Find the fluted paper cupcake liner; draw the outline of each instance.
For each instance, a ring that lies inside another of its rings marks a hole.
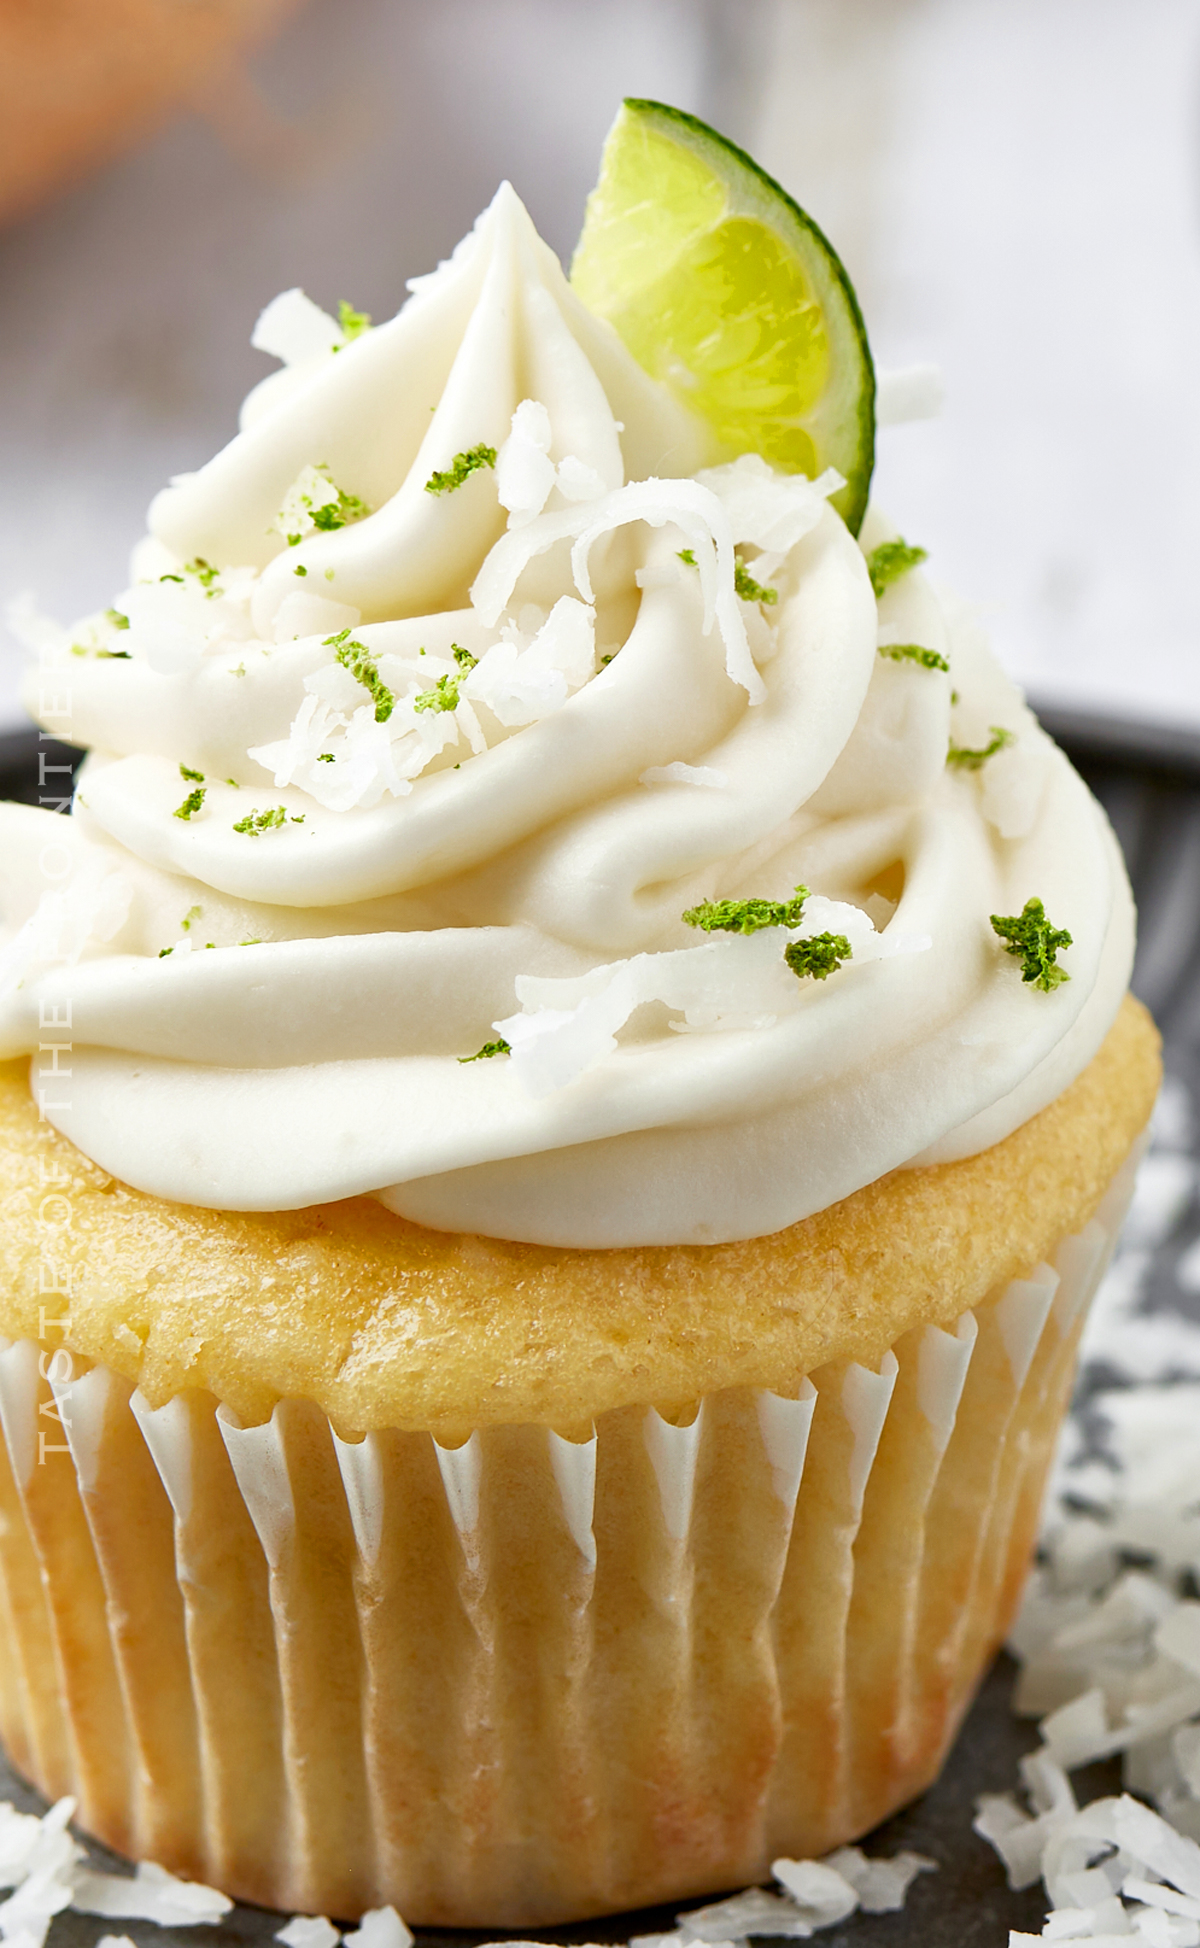
[[[816,1371],[793,1398],[746,1388],[714,1393],[676,1421],[645,1405],[605,1414],[585,1442],[533,1425],[485,1427],[454,1449],[424,1433],[388,1431],[343,1441],[313,1403],[284,1400],[266,1424],[248,1429],[208,1395],[184,1395],[156,1409],[103,1366],[72,1380],[32,1341],[2,1343],[0,1402],[8,1464],[0,1467],[0,1728],[15,1763],[48,1794],[76,1793],[83,1825],[111,1845],[266,1905],[352,1916],[389,1900],[419,1923],[528,1927],[728,1888],[763,1877],[776,1854],[814,1855],[869,1828],[932,1779],[1019,1597],[1083,1315],[1112,1246],[1133,1181],[1131,1158],[1087,1229],[953,1326],[910,1331],[871,1370],[843,1362]]]

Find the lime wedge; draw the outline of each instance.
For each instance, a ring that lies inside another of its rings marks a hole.
[[[717,459],[755,451],[778,469],[813,476],[832,465],[848,483],[832,500],[855,534],[865,510],[874,454],[874,372],[863,321],[852,285],[836,254],[812,219],[747,155],[696,118],[654,101],[627,99],[605,143],[599,180],[589,200],[570,276],[585,305],[611,322],[638,362],[709,426]]]

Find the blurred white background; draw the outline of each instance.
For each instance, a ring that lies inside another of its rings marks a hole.
[[[879,364],[935,359],[945,372],[947,402],[939,420],[882,433],[877,496],[940,574],[981,606],[1003,659],[1038,698],[1200,727],[1200,632],[1196,619],[1200,529],[1200,0],[436,0],[310,0],[247,72],[139,149],[0,233],[0,599],[27,588],[64,622],[111,599],[152,493],[170,474],[196,466],[232,434],[239,398],[269,366],[247,343],[257,311],[277,290],[298,282],[329,307],[343,296],[383,317],[402,300],[405,280],[445,256],[507,174],[553,247],[569,257],[605,131],[623,93],[649,94],[693,110],[750,148],[827,229],[857,284]],[[0,644],[0,726],[20,723],[18,647]]]

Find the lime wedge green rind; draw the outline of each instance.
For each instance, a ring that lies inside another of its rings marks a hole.
[[[708,426],[714,460],[754,450],[781,470],[815,475],[833,465],[848,483],[832,500],[854,534],[865,512],[874,457],[874,372],[862,314],[846,270],[818,226],[752,158],[695,117],[659,102],[626,99],[605,144],[599,181],[589,200],[570,278],[582,301],[613,325],[639,363]]]

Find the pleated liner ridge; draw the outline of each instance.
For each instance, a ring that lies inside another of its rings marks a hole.
[[[903,1337],[874,1372],[850,1363],[821,1368],[792,1399],[742,1388],[713,1394],[679,1425],[642,1406],[608,1413],[581,1444],[537,1426],[494,1426],[447,1450],[427,1434],[387,1432],[344,1443],[312,1403],[285,1400],[262,1427],[244,1428],[208,1395],[181,1396],[156,1410],[102,1366],[65,1386],[41,1379],[35,1343],[1,1342],[0,1400],[8,1462],[0,1468],[0,1729],[15,1763],[48,1795],[77,1794],[81,1824],[112,1846],[269,1906],[352,1917],[389,1900],[419,1924],[525,1928],[729,1888],[763,1878],[775,1855],[811,1856],[867,1830],[933,1779],[1020,1594],[1084,1312],[1107,1258],[1132,1184],[1132,1158],[1092,1222],[1031,1276],[993,1294],[949,1332],[927,1326]],[[38,1414],[55,1392],[70,1446],[37,1464],[39,1430],[61,1445],[58,1421]]]

